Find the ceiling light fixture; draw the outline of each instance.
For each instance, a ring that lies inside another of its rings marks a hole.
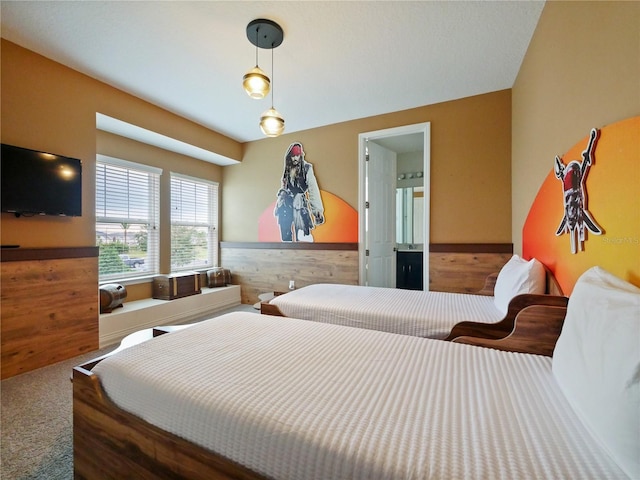
[[[282,43],[284,36],[282,28],[276,23],[270,20],[264,19],[256,19],[249,23],[247,27],[247,37],[251,43],[256,46],[256,67],[246,74],[243,79],[243,85],[248,94],[253,98],[259,99],[265,97],[269,92],[271,84],[271,93],[272,107],[263,113],[260,120],[260,127],[263,133],[270,137],[278,137],[284,130],[284,120],[282,116],[273,106],[273,83],[258,66],[258,57],[257,48],[271,49],[272,57],[272,79],[274,78],[273,55],[273,50]]]
[[[280,26],[275,22],[265,19],[257,19],[249,23],[246,30],[248,40],[256,47],[256,66],[243,76],[243,86],[248,95],[255,99],[262,99],[269,93],[270,87],[270,79],[266,74],[258,65],[258,48],[272,49],[280,45],[283,39],[283,32]]]
[[[258,48],[272,48],[271,45],[278,39],[278,32],[280,32],[280,44],[282,40],[281,29],[277,24],[268,20],[258,19],[249,23],[246,30],[247,36],[250,41],[256,48],[256,66],[243,76],[243,85],[244,89],[251,98],[258,99],[262,99],[269,93],[270,87],[270,79],[262,69],[258,66]]]

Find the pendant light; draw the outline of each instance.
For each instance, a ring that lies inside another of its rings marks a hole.
[[[256,66],[243,76],[243,86],[248,95],[252,98],[257,99],[262,99],[268,94],[270,87],[270,80],[263,70]]]
[[[284,120],[282,116],[278,111],[272,107],[261,115],[260,127],[264,134],[269,137],[276,137],[282,134],[284,130]]]
[[[248,40],[256,47],[256,66],[243,76],[243,86],[248,95],[252,98],[257,99],[262,99],[269,93],[270,87],[270,79],[266,74],[258,65],[258,48],[268,48],[272,49],[280,45],[283,39],[283,33],[281,27],[273,21],[262,19],[257,19],[249,23],[246,30]]]
[[[270,79],[262,69],[258,65],[258,44],[259,26],[256,30],[256,39],[255,43],[256,47],[256,63],[255,67],[245,74],[243,78],[243,88],[251,98],[258,99],[262,99],[269,93],[270,87]]]
[[[282,134],[284,130],[284,119],[280,113],[273,107],[273,87],[271,91],[272,107],[261,114],[260,125],[261,130],[267,137],[276,137]],[[272,51],[272,77],[274,77],[273,58],[273,48]]]

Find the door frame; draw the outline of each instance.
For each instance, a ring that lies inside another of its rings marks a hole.
[[[366,285],[366,255],[367,241],[366,218],[366,147],[367,141],[417,133],[423,133],[423,173],[425,193],[424,197],[423,266],[423,287],[424,291],[429,291],[429,250],[430,226],[430,122],[416,124],[362,133],[358,134],[358,154],[359,164],[358,169],[359,177],[358,200],[358,216],[359,220],[358,239],[359,265],[359,285]]]

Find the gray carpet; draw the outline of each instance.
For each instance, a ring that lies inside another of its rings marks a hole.
[[[40,479],[47,480],[65,480],[73,478],[72,403],[72,384],[70,380],[73,367],[97,357],[114,349],[117,345],[109,347],[30,372],[0,381],[1,412],[1,438],[0,479],[5,480]],[[238,310],[257,312],[251,305],[241,305],[224,312]]]

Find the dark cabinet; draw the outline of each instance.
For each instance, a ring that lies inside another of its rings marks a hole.
[[[396,277],[396,288],[415,290],[423,290],[423,251],[414,251],[410,252],[404,251],[399,251],[397,254]]]

